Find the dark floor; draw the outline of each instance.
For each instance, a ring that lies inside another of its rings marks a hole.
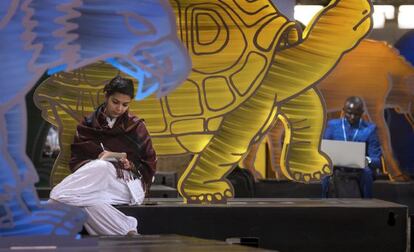
[[[106,252],[145,252],[149,251],[153,252],[176,251],[189,251],[200,252],[204,251],[208,252],[219,251],[242,252],[249,251],[266,251],[266,250],[245,246],[236,245],[220,241],[202,239],[176,235],[140,235],[142,236],[131,237],[111,236],[95,238],[91,237],[80,240],[64,240],[59,238],[55,239],[51,239],[46,237],[38,237],[34,240],[26,237],[24,241],[15,239],[14,242],[4,240],[0,247],[0,251],[23,251],[27,252],[38,251],[64,251],[89,252],[93,251]],[[8,243],[6,248],[6,243]]]

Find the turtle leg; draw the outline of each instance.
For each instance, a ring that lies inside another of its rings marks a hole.
[[[220,128],[215,135],[201,152],[196,154],[188,167],[181,177],[178,184],[178,190],[187,203],[224,203],[229,198],[234,197],[234,190],[230,183],[226,177],[246,153],[250,145],[260,140],[275,120],[277,113],[277,109],[275,106],[275,96],[266,90],[261,93],[259,89],[257,96],[252,97],[235,110],[229,114],[225,115]]]
[[[266,139],[264,139],[261,141],[251,145],[249,150],[241,162],[243,168],[244,168],[248,169],[253,176],[256,182],[258,179],[262,179],[262,175],[257,171],[255,166],[256,156],[259,150],[262,141],[266,141]]]
[[[230,170],[231,167],[221,167],[217,164],[213,164],[209,163],[209,158],[205,157],[210,151],[206,150],[206,152],[195,154],[192,160],[184,173],[180,178],[178,185],[179,193],[183,196],[185,203],[225,203],[227,199],[233,197],[234,191],[230,183],[226,180],[225,180],[221,174],[226,170]],[[211,180],[206,180],[207,177]]]
[[[312,88],[306,91],[300,95],[290,100],[282,105],[278,117],[285,126],[285,136],[280,163],[280,165],[284,175],[293,180],[302,182],[319,181],[322,177],[331,174],[331,163],[328,157],[320,149],[320,143],[325,121],[325,116],[323,104],[321,102],[321,96],[317,90]]]

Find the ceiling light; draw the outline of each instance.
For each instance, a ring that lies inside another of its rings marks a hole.
[[[383,28],[385,24],[386,19],[389,20],[394,19],[395,17],[395,10],[394,6],[390,5],[374,5],[373,22],[373,28],[376,29]]]
[[[414,5],[402,5],[399,7],[398,20],[398,27],[401,29],[414,29],[414,14],[413,16],[414,10]]]
[[[391,20],[395,18],[395,7],[391,5],[374,5],[374,13],[379,13],[377,12],[383,13],[385,17],[387,20]]]
[[[299,21],[305,25],[306,27],[312,19],[323,7],[322,5],[296,5],[294,9],[294,19]]]

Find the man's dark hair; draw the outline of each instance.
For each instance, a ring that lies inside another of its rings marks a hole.
[[[119,74],[114,78],[109,82],[109,83],[105,85],[104,90],[106,97],[108,97],[117,92],[120,93],[127,95],[131,97],[131,100],[134,96],[134,88],[133,81],[130,79],[121,77]]]

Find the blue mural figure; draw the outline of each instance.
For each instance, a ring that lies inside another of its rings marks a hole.
[[[414,176],[414,157],[412,153],[414,149],[414,129],[413,131],[414,121],[405,114],[398,113],[395,109],[387,108],[384,114],[390,131],[392,148],[401,168],[410,176]]]
[[[411,30],[404,34],[395,44],[395,48],[397,48],[400,52],[400,54],[404,56],[413,66],[414,64],[414,30]]]
[[[24,100],[26,94],[46,71],[50,73],[73,70],[104,59],[120,70],[140,79],[138,99],[155,92],[161,97],[172,90],[185,79],[190,69],[191,63],[188,55],[176,36],[175,18],[168,1],[159,0],[125,0],[121,1],[63,0],[33,1],[5,0],[0,2],[0,54],[2,58],[0,69],[0,200],[0,236],[29,235],[33,234],[74,235],[79,231],[86,216],[78,209],[58,204],[40,204],[34,186],[38,179],[35,169],[25,153],[26,137],[26,108]]]

